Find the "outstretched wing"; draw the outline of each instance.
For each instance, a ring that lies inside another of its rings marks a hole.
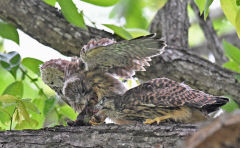
[[[122,77],[129,78],[134,75],[134,71],[145,71],[144,66],[151,66],[148,62],[153,57],[158,55],[162,53],[166,45],[164,41],[159,39],[155,37],[155,34],[139,37],[131,40],[127,40],[115,43],[110,39],[110,44],[106,45],[106,39],[100,40],[97,44],[97,40],[92,46],[97,45],[97,47],[91,49],[91,44],[94,41],[90,41],[90,45],[89,44],[90,49],[84,50],[81,53],[81,57],[87,64],[89,70],[96,69],[100,69],[104,71],[112,73]],[[99,44],[103,44],[100,47]]]
[[[152,107],[157,107],[155,106],[164,107],[176,107],[187,106],[196,108],[201,109],[205,111],[210,112],[214,111],[219,107],[227,103],[228,99],[223,97],[213,96],[205,93],[201,91],[195,90],[186,85],[182,83],[178,83],[172,80],[165,78],[157,78],[142,84],[136,87],[131,89],[125,93],[123,97],[122,102],[123,103],[130,106],[135,105],[142,105]]]

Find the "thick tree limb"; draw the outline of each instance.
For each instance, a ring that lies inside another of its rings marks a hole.
[[[117,38],[111,34],[104,31],[101,31],[91,27],[88,27],[88,30],[79,28],[72,25],[64,19],[63,15],[56,9],[46,4],[41,0],[0,0],[0,18],[9,23],[11,23],[43,44],[51,47],[57,50],[61,53],[68,56],[79,55],[80,50],[90,39],[95,38],[100,38],[105,37],[112,38]]]
[[[202,14],[200,17],[200,13],[199,10],[197,6],[193,0],[191,0],[190,4],[194,11],[199,21],[199,25],[200,25],[203,31],[206,38],[206,41],[208,49],[212,52],[215,58],[217,64],[221,65],[227,61],[227,59],[224,55],[223,48],[220,41],[217,36],[216,32],[213,27],[212,23],[209,16],[205,21]]]
[[[90,38],[95,37],[114,37],[113,35],[90,27],[88,31],[73,26],[68,23],[56,9],[47,5],[40,0],[0,0],[0,18],[15,25],[16,26],[42,43],[51,47],[66,55],[78,55],[82,45],[87,43]],[[183,50],[178,50],[178,48],[173,48],[166,51],[163,55],[158,58],[154,58],[153,63],[156,63],[151,67],[146,72],[137,75],[143,80],[147,80],[158,77],[167,77],[175,80],[181,82],[183,81],[194,88],[202,90],[215,95],[229,95],[234,96],[234,98],[240,105],[239,93],[240,95],[240,85],[234,78],[235,73],[231,72],[213,64],[195,55],[189,53]],[[174,29],[176,32],[179,28],[167,28],[172,30],[174,36]],[[181,45],[185,46],[185,42],[179,41]],[[180,26],[180,22],[176,27]],[[169,20],[169,18],[165,21]]]
[[[232,72],[217,65],[213,64],[207,60],[206,60],[183,49],[179,49],[173,48],[168,47],[164,53],[160,56],[153,59],[152,66],[146,69],[147,72],[138,72],[137,77],[143,80],[147,80],[159,77],[167,77],[174,80],[185,83],[189,85],[193,88],[202,90],[205,92],[216,95],[231,95],[235,101],[237,101],[240,105],[240,96],[239,98],[240,90],[240,84],[235,78],[236,73]]]
[[[179,139],[183,139],[187,136],[196,131],[198,125],[188,124],[163,124],[158,126],[154,126],[146,125],[138,124],[140,125],[123,125],[125,126],[112,125],[75,127],[60,127],[48,128],[37,130],[10,131],[0,132],[0,147],[22,147],[26,148],[39,147],[49,147],[53,148],[66,147],[155,147],[168,147],[175,148]]]
[[[240,105],[240,84],[233,78],[236,74],[224,69],[209,62],[197,56],[186,51],[190,49],[180,49],[176,47],[171,47],[171,45],[176,46],[183,47],[187,47],[188,29],[189,25],[188,21],[187,8],[187,1],[169,0],[163,8],[164,9],[159,10],[154,19],[150,27],[150,32],[158,32],[163,31],[164,33],[162,35],[167,41],[169,47],[167,51],[159,57],[157,57],[154,59],[151,67],[147,69],[147,72],[141,72],[137,73],[137,77],[143,80],[147,80],[158,77],[167,77],[174,80],[187,83],[189,85],[194,88],[202,90],[211,94],[218,95],[224,95],[228,94],[233,95],[235,99]]]

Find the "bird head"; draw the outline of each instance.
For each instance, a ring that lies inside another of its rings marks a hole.
[[[49,86],[49,87],[53,89],[56,88],[62,88],[64,84],[64,72],[66,67],[69,63],[70,61],[59,59],[53,59],[51,60],[46,62],[40,67],[41,75],[43,82]]]

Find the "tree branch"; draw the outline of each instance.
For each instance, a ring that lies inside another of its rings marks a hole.
[[[159,77],[166,77],[174,80],[179,82],[183,82],[189,85],[193,88],[201,90],[210,94],[217,95],[231,95],[236,102],[240,105],[240,96],[239,98],[240,90],[240,84],[235,77],[238,74],[223,68],[187,51],[187,49],[183,49],[167,47],[164,53],[159,56],[154,58],[152,63],[150,67],[146,69],[146,72],[137,72],[137,77],[145,81],[151,79]]]
[[[75,27],[67,22],[55,8],[51,7],[39,0],[0,0],[0,18],[15,25],[16,26],[42,43],[51,47],[66,55],[79,55],[79,51],[82,47],[85,44],[93,37],[106,37],[119,39],[107,32],[89,27],[89,30],[85,30]],[[194,88],[202,90],[215,95],[231,95],[240,105],[240,100],[239,96],[240,92],[240,85],[234,77],[236,73],[226,70],[207,61],[195,55],[183,50],[178,50],[178,48],[172,48],[167,50],[163,55],[158,58],[157,57],[153,59],[153,64],[146,72],[137,74],[141,79],[146,80],[158,77],[167,77],[180,82],[184,82]],[[174,36],[174,29],[176,32],[179,28],[173,28],[172,32]],[[181,45],[185,46],[185,43],[178,43]],[[176,27],[181,25],[179,23]],[[164,21],[170,20],[168,19]]]
[[[140,124],[136,125],[124,125],[120,126],[111,124],[111,125],[94,126],[74,127],[62,127],[46,128],[38,130],[9,131],[0,132],[0,146],[3,147],[50,147],[54,148],[63,147],[155,147],[169,147],[173,148],[176,147],[177,141],[189,135],[193,132],[195,132],[198,125],[190,124],[161,124],[158,126],[153,126]]]
[[[231,32],[224,34],[219,37],[219,39],[222,45],[222,41],[223,39],[227,41],[237,47],[240,48],[240,43],[236,32]],[[195,53],[199,55],[206,56],[207,56],[212,52],[208,49],[206,41],[203,42],[196,46],[191,47],[191,49],[190,50]]]
[[[196,15],[199,21],[199,25],[200,25],[203,31],[206,38],[206,41],[208,49],[211,50],[215,58],[217,64],[221,65],[227,61],[227,59],[224,55],[223,48],[221,45],[221,43],[217,36],[217,35],[213,27],[210,17],[207,17],[207,18],[205,21],[202,14],[200,17],[200,13],[199,10],[197,6],[193,0],[191,0],[190,4]]]
[[[167,77],[174,80],[186,83],[195,89],[199,89],[211,94],[218,95],[232,95],[236,101],[240,104],[240,85],[235,78],[236,73],[231,72],[211,63],[206,60],[188,52],[186,52],[190,50],[181,47],[187,47],[188,31],[189,24],[188,20],[187,9],[187,1],[169,0],[163,8],[164,9],[159,10],[154,19],[150,27],[150,32],[158,32],[163,31],[162,37],[167,39],[168,46],[167,50],[160,56],[153,59],[152,66],[146,69],[146,72],[138,72],[137,77],[143,80],[147,80],[152,79],[158,77]],[[179,46],[177,47],[171,47],[173,46]]]
[[[88,27],[88,30],[76,27],[72,25],[64,19],[63,15],[56,9],[46,4],[41,0],[0,0],[0,18],[9,23],[14,25],[38,41],[43,44],[51,47],[57,50],[61,53],[68,56],[79,55],[80,50],[90,39],[95,38],[99,38],[106,37],[110,38],[121,39],[119,37],[115,36],[110,33],[103,31],[90,27]]]

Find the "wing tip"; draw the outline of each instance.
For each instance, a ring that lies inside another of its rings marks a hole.
[[[218,108],[228,103],[229,101],[229,99],[223,96],[214,96],[213,99],[214,97],[215,101],[214,103],[204,105],[203,108],[205,110],[209,113],[216,111]]]

